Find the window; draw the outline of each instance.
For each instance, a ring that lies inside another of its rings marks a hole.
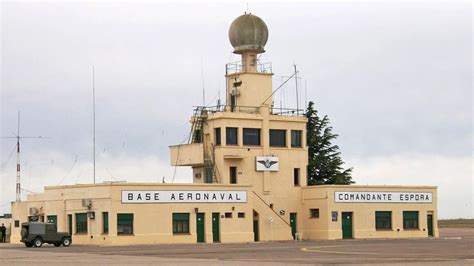
[[[319,209],[317,208],[315,209],[310,209],[310,218],[319,218]]]
[[[189,213],[173,213],[173,234],[184,234],[184,233],[188,234],[189,232]]]
[[[231,127],[227,127],[226,130],[226,145],[237,145],[238,143],[237,139],[238,135],[238,128]]]
[[[286,147],[286,130],[284,130],[270,129],[270,146],[273,147]]]
[[[75,214],[76,224],[76,234],[87,233],[87,213],[77,213]]]
[[[102,233],[104,234],[108,234],[109,232],[109,219],[108,212],[102,212]]]
[[[294,168],[294,186],[300,186],[300,169],[298,168]]]
[[[245,213],[243,212],[239,212],[238,214],[238,218],[245,218]]]
[[[226,212],[225,214],[225,218],[232,218],[232,212]]]
[[[117,214],[117,235],[133,234],[133,221],[134,217],[133,213],[125,213],[121,214]]]
[[[57,215],[48,215],[47,218],[47,222],[50,223],[57,225]]]
[[[417,229],[419,228],[418,221],[418,211],[403,211],[403,228],[406,229]]]
[[[230,184],[237,184],[237,167],[230,167]]]
[[[19,220],[15,220],[14,222],[14,226],[17,227],[19,227],[20,223]]]
[[[375,214],[375,222],[376,230],[388,230],[392,229],[391,220],[391,211],[376,211]]]
[[[256,128],[243,128],[243,145],[250,145],[259,146],[260,144],[260,129]]]
[[[291,130],[291,147],[293,148],[298,147],[302,147],[302,131],[300,130]]]
[[[216,146],[220,146],[221,144],[221,128],[214,128],[215,144]]]

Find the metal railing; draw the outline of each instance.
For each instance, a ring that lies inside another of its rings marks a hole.
[[[252,106],[241,106],[237,105],[233,106],[229,105],[218,105],[216,106],[194,106],[194,114],[200,116],[207,116],[207,114],[217,113],[224,112],[233,112],[253,114],[260,114],[260,107]],[[306,109],[284,108],[279,108],[271,105],[270,112],[271,115],[292,116],[306,116]]]
[[[232,74],[235,73],[239,73],[243,72],[243,66],[242,61],[238,61],[234,62],[228,63],[226,65],[226,75]],[[256,61],[257,65],[257,72],[262,73],[272,73],[272,66],[271,62],[267,62],[263,63],[259,60]]]

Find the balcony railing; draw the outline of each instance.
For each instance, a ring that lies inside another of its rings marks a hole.
[[[200,115],[206,115],[214,113],[225,112],[234,112],[241,113],[256,114],[260,114],[260,107],[252,106],[243,106],[235,105],[237,106],[225,105],[219,105],[217,106],[205,106],[207,107],[199,106],[194,106],[194,113],[198,113],[195,111],[198,110]],[[271,106],[270,111],[270,115],[294,116],[305,116],[305,110],[303,109],[283,108],[279,108]]]
[[[242,61],[236,61],[238,62],[233,62],[226,64],[226,75],[232,74],[235,73],[241,73],[242,71]],[[271,62],[267,62],[263,63],[259,60],[257,60],[257,72],[262,73],[272,73],[272,66]]]

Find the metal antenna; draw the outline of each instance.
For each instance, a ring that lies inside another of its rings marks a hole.
[[[95,130],[96,124],[95,105],[95,68],[93,64],[92,69],[92,79],[93,99],[93,182],[95,185],[96,181],[96,128]]]
[[[20,171],[20,139],[33,138],[37,138],[41,139],[43,137],[39,136],[38,137],[32,136],[21,136],[20,133],[20,111],[18,111],[17,131],[17,135],[13,137],[1,137],[4,138],[15,138],[17,141],[16,145],[17,155],[17,168],[16,173],[17,171],[16,178],[16,201],[19,202],[21,201],[21,192]]]
[[[299,110],[299,100],[298,85],[297,68],[295,63],[294,65],[294,74],[295,78],[296,94],[296,105],[297,109],[296,112],[298,116]]]
[[[205,93],[204,78],[203,63],[202,56],[201,59],[201,70],[202,86],[202,90],[203,104],[203,108],[205,105]]]
[[[307,80],[305,80],[305,107],[306,109],[308,105],[307,96]]]

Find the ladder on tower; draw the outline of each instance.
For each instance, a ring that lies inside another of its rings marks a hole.
[[[207,110],[203,107],[196,107],[196,108],[193,115],[191,129],[191,133],[189,136],[188,143],[202,143],[203,141],[203,125],[205,121],[207,118]]]

